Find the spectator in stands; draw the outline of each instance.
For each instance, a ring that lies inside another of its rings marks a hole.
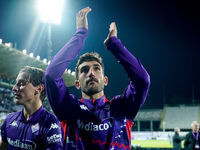
[[[74,95],[70,94],[68,89],[65,84],[62,75],[72,60],[74,60],[82,49],[88,32],[88,28],[87,15],[91,10],[88,6],[77,13],[77,31],[68,43],[56,54],[47,68],[45,75],[45,83],[47,91],[47,95],[53,110],[61,122],[62,120],[62,126],[65,132],[66,144],[65,142],[66,149],[73,149],[98,150],[103,149],[107,150],[116,149],[131,149],[131,129],[135,117],[140,108],[143,104],[146,98],[150,83],[148,74],[137,58],[136,58],[125,48],[117,37],[117,28],[114,22],[110,24],[110,27],[108,36],[104,42],[105,47],[112,53],[123,67],[130,79],[130,83],[122,95],[115,96],[111,101],[107,100],[104,94],[104,88],[108,83],[108,79],[104,74],[104,68],[101,57],[96,53],[86,53],[80,56],[76,67],[76,78],[75,85],[77,89],[81,89],[82,95],[82,99],[78,100]]]
[[[21,111],[9,114],[6,118],[1,128],[1,136],[2,138],[0,142],[0,150],[9,149],[16,150],[20,149],[49,150],[63,150],[63,142],[62,138],[63,131],[61,130],[61,126],[59,122],[56,117],[47,111],[43,108],[42,103],[46,95],[44,83],[44,71],[38,68],[27,66],[20,71],[16,79],[16,83],[13,88],[14,93],[15,97],[15,103],[19,105],[23,105],[24,107]]]
[[[189,150],[194,149],[200,149],[200,144],[199,129],[199,123],[195,121],[193,121],[191,125],[192,131],[189,132],[186,136],[186,138],[184,144],[184,148],[187,149],[191,149]]]
[[[183,136],[179,136],[180,130],[180,128],[176,127],[175,129],[175,133],[173,137],[173,148],[176,149],[181,149],[182,148],[182,144],[181,143],[183,139],[184,141],[184,137]]]

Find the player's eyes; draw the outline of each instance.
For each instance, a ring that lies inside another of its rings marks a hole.
[[[21,80],[17,82],[16,85],[19,86],[25,86],[28,82],[25,80]]]

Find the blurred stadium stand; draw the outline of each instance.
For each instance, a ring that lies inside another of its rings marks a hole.
[[[9,82],[3,83],[1,81],[0,85],[9,86],[10,82],[8,81],[15,81],[15,80],[20,69],[27,65],[34,67],[43,68],[41,69],[46,70],[46,68],[48,65],[48,64],[34,57],[28,56],[30,55],[25,54],[18,50],[4,45],[5,44],[0,44],[0,76],[2,80],[5,80]],[[63,77],[65,81],[66,86],[70,86],[74,85],[75,77],[74,75],[70,74],[66,71],[65,72],[63,75]],[[6,84],[7,83],[9,84]]]
[[[163,108],[165,109],[140,109],[140,111],[138,113],[135,118],[135,122],[133,126],[132,131],[174,131],[175,126],[176,127],[178,127],[183,131],[187,131],[191,130],[191,123],[194,121],[200,122],[200,110],[199,106],[191,106],[179,105],[181,106],[177,106],[171,107],[173,106],[167,106]]]
[[[163,124],[162,122],[165,122],[165,129],[168,130],[174,129],[174,127],[178,127],[182,130],[190,130],[191,128],[191,124],[194,120],[195,121],[199,122],[199,110],[200,110],[198,106],[189,106],[181,105],[178,107],[166,107],[164,108],[165,112],[164,117],[163,116],[160,126],[160,128],[163,128]]]
[[[132,129],[134,131],[158,131],[160,130],[159,127],[161,120],[162,120],[161,115],[163,111],[162,109],[140,109],[140,110],[136,116],[135,118],[135,122]]]
[[[36,58],[30,56],[16,49],[12,48],[12,44],[8,44],[6,47],[7,44],[4,44],[0,43],[0,120],[4,119],[7,115],[9,113],[18,111],[22,109],[22,106],[15,105],[14,100],[14,95],[12,91],[12,89],[15,83],[15,80],[17,76],[20,69],[27,65],[34,67],[42,68],[44,71],[48,65],[48,64]],[[75,76],[70,73],[67,72],[67,69],[63,75],[63,76],[66,86],[70,86],[74,85],[75,77]],[[47,99],[43,102],[44,107],[51,112],[53,112],[52,111]]]

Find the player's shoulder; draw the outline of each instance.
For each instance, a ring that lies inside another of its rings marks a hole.
[[[112,104],[118,102],[119,102],[120,99],[123,99],[123,96],[121,95],[117,95],[115,96],[110,100],[108,101]]]
[[[43,115],[42,113],[44,121],[47,122],[59,122],[56,116],[50,112],[45,109],[43,109],[43,113],[42,111]]]
[[[61,128],[61,124],[60,123],[56,117],[56,116],[51,113],[45,109],[43,109],[38,118],[40,120],[36,120],[39,122],[40,126],[40,127],[44,129],[44,131],[48,131],[53,128],[54,129],[59,129]]]
[[[12,123],[14,121],[19,120],[20,112],[12,112],[14,113],[9,113],[6,117],[3,122],[5,123],[3,124],[8,124],[8,125]]]
[[[6,117],[6,120],[10,120],[18,118],[21,114],[21,112],[11,112],[13,113],[9,113]]]

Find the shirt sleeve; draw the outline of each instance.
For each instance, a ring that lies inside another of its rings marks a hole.
[[[74,60],[82,49],[88,32],[88,30],[84,28],[79,28],[75,34],[67,44],[54,56],[46,70],[44,79],[46,88],[47,97],[53,110],[57,117],[60,121],[66,120],[69,115],[73,110],[74,112],[74,105],[76,105],[76,101],[74,101],[75,97],[72,95],[70,95],[62,77],[63,74],[66,69],[71,61]]]
[[[60,122],[52,115],[49,114],[49,116],[47,120],[46,120],[43,129],[44,127],[44,133],[45,131],[44,136],[45,134],[44,139],[45,150],[62,150],[63,148],[63,130],[62,130]]]
[[[6,126],[7,118],[6,118],[3,123],[1,127],[1,140],[6,143],[8,143],[7,138],[6,130]]]
[[[139,60],[130,53],[122,44],[120,40],[116,37],[111,37],[108,42],[107,44],[107,48],[114,56],[123,67],[126,72],[126,73],[130,80],[130,84],[128,86],[125,90],[123,95],[121,96],[121,100],[120,104],[123,108],[122,109],[126,115],[127,118],[133,120],[137,113],[139,109],[143,104],[144,103],[149,89],[150,83],[150,79],[149,75]]]

